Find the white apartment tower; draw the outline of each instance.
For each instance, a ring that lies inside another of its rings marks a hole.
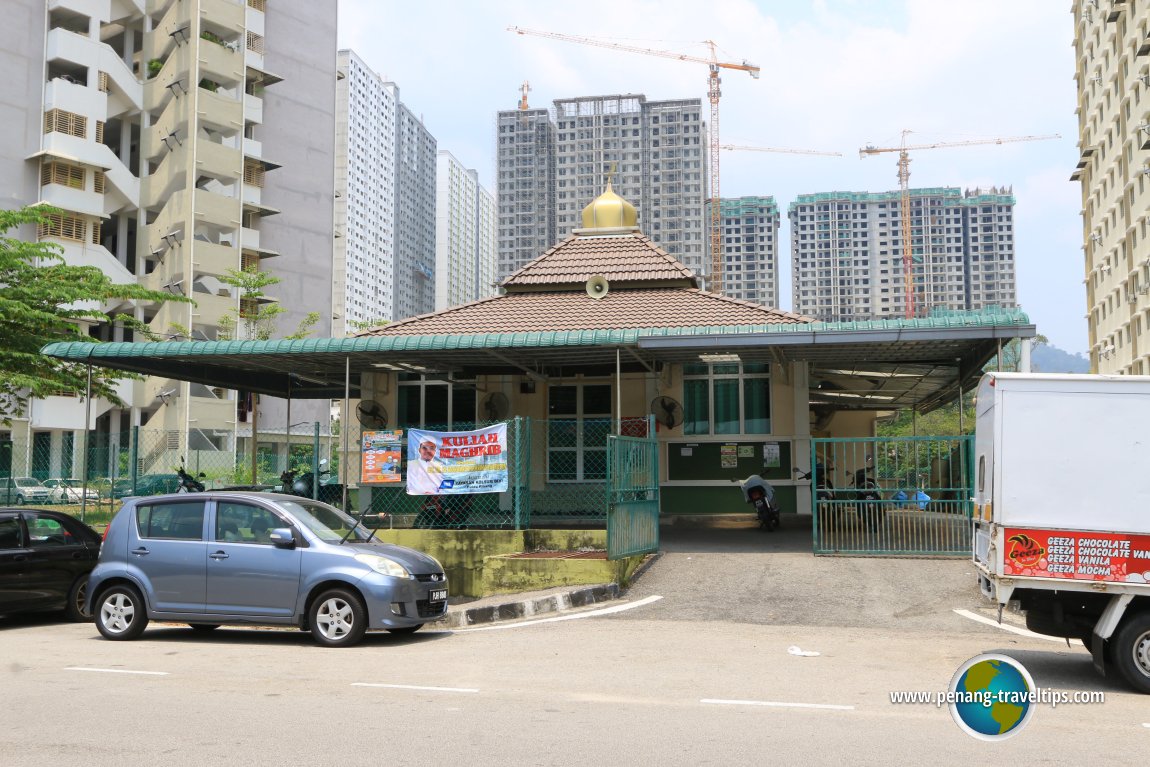
[[[435,256],[436,141],[419,118],[400,101],[398,86],[374,73],[353,50],[340,50],[338,56],[337,199],[335,217],[337,238],[335,259],[336,285],[333,297],[338,332],[349,334],[374,321],[391,321],[435,310]]]
[[[644,95],[631,94],[558,99],[553,102],[553,133],[539,129],[540,111],[507,111],[499,113],[497,146],[500,175],[500,279],[581,227],[581,210],[601,193],[609,177],[615,192],[635,204],[642,229],[666,251],[704,278],[710,271],[705,230],[705,175],[706,139],[700,99],[648,101]],[[537,238],[554,208],[555,234],[535,252],[528,252],[525,231],[534,229]],[[532,190],[516,182],[529,178],[540,193],[553,158],[555,172],[545,196],[527,197]],[[515,194],[514,206],[503,198],[508,193]],[[554,150],[548,151],[541,142],[554,141]]]
[[[498,211],[497,248],[497,276],[502,279],[536,258],[557,242],[555,208],[555,128],[547,109],[522,109],[499,112],[497,122],[497,189]]]
[[[477,171],[468,169],[447,150],[438,150],[436,201],[436,292],[435,311],[498,294],[495,284],[495,230],[496,208],[494,197],[479,184]]]
[[[877,193],[833,192],[801,195],[790,205],[793,311],[825,321],[848,321],[906,317],[900,191]],[[960,191],[956,188],[911,189],[912,272],[918,315],[923,316],[934,309],[973,310],[994,306],[1011,307],[1016,305],[1015,263],[1013,215],[1015,200],[1009,189]]]
[[[1081,184],[1084,270],[1086,309],[1092,371],[1101,373],[1150,374],[1150,255],[1150,14],[1150,4],[1139,2],[1074,0],[1072,7],[1074,29],[1075,71],[1080,158],[1070,179]]]
[[[196,303],[121,306],[162,336],[212,340],[236,334],[230,319],[251,310],[223,280],[231,269],[259,269],[283,276],[283,289],[267,289],[288,308],[285,323],[319,310],[326,319],[331,247],[330,188],[334,102],[335,6],[292,0],[8,0],[0,45],[6,64],[0,90],[0,203],[10,209],[42,200],[62,209],[46,225],[20,235],[58,243],[69,263],[97,265],[117,283],[134,282],[194,298]],[[169,434],[166,445],[184,451],[234,451],[246,414],[235,393],[169,380],[126,382],[119,391],[128,408],[95,402],[92,425],[97,446],[113,450],[132,426]],[[55,397],[36,402],[12,427],[10,437],[27,436],[46,465],[28,467],[32,473],[76,472],[75,432],[84,430],[84,407],[77,398]],[[94,326],[89,334],[103,340],[131,340],[124,331]],[[155,467],[140,456],[140,471],[170,470],[171,458],[155,453]],[[290,71],[295,81],[282,81],[276,71]],[[325,319],[316,330],[325,334],[330,326]]]
[[[746,197],[721,199],[720,211],[723,255],[723,292],[727,296],[779,308],[778,258],[778,237],[780,226],[780,213],[773,197]]]

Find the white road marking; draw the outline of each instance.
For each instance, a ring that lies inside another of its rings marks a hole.
[[[657,595],[653,595],[637,601],[589,611],[553,617],[480,627],[453,629],[453,633],[460,633],[478,631],[501,630],[546,623],[594,617],[621,612],[650,604],[663,598]]]
[[[1030,638],[1060,643],[1065,643],[1065,639],[1040,634],[1006,624],[1001,624],[996,621],[986,617],[978,615],[965,609],[954,609],[953,612],[968,619],[1006,631]],[[1077,642],[1081,644],[1078,639],[1071,642]]]
[[[855,710],[854,705],[820,704],[793,702],[742,700],[702,699],[699,703],[708,704],[754,706],[794,708],[838,710]]]
[[[148,671],[116,669],[81,667],[66,667],[65,670],[92,672],[105,673],[131,674],[138,675],[155,675],[160,676],[165,675],[169,675],[169,672]]]
[[[474,688],[459,688],[428,686],[422,686],[374,683],[352,683],[350,686],[399,689],[422,691],[453,692],[466,693],[478,693],[480,689]]]

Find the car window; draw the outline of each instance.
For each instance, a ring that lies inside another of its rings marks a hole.
[[[139,505],[136,510],[137,531],[141,538],[159,538],[189,540],[202,540],[205,502],[190,502],[147,504]]]
[[[284,501],[283,504],[301,524],[305,526],[324,542],[337,543],[349,536],[349,531],[355,530],[351,535],[351,541],[364,540],[370,535],[362,526],[357,526],[355,520],[343,512],[321,503],[315,503]]]
[[[271,544],[270,531],[276,528],[291,527],[291,525],[267,509],[252,504],[220,501],[217,506],[215,537],[217,541],[233,541],[237,542]]]
[[[26,513],[25,517],[28,528],[30,548],[47,548],[82,544],[65,527],[60,521],[46,516]]]
[[[13,515],[0,517],[0,549],[11,549],[22,548],[22,531],[17,517]]]

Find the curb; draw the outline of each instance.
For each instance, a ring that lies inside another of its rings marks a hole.
[[[565,592],[551,594],[537,598],[471,607],[464,605],[454,608],[449,607],[447,616],[433,625],[437,628],[460,628],[478,624],[518,620],[553,613],[615,599],[621,595],[618,584],[610,583],[580,588]]]

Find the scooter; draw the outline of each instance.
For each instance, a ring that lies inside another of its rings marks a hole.
[[[799,468],[793,469],[800,480],[811,480],[812,473],[817,474],[815,491],[816,509],[823,515],[836,523],[841,522],[842,511],[838,503],[835,489],[830,477],[834,467],[828,468],[823,464],[817,463],[814,471],[802,472]]]
[[[308,470],[300,475],[298,469],[288,469],[281,474],[281,492],[308,498],[313,498],[313,491],[314,473]],[[330,478],[331,474],[330,470],[324,468],[327,464],[327,460],[320,460],[320,482],[318,490],[318,500],[335,505],[342,505],[343,495],[343,485],[326,481],[325,478]]]
[[[752,475],[740,483],[745,502],[753,505],[761,528],[771,532],[777,529],[780,525],[780,509],[775,497],[775,493],[771,485],[764,480],[758,475]]]
[[[855,471],[853,476],[854,496],[857,512],[864,526],[873,531],[880,529],[885,522],[886,511],[882,503],[881,489],[872,475],[873,467],[866,466]]]
[[[186,472],[184,464],[184,457],[181,455],[181,465],[175,469],[179,482],[178,493],[205,492],[205,485],[198,480],[205,478],[205,474],[201,471],[196,478]]]

